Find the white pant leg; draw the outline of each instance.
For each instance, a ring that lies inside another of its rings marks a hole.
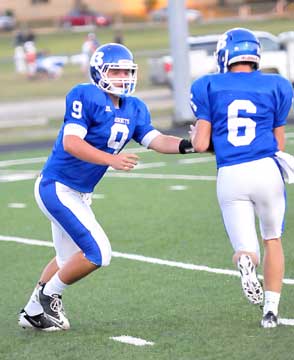
[[[256,254],[259,260],[260,258],[260,250],[258,238],[255,225],[255,218],[254,207],[251,201],[243,199],[224,197],[220,195],[221,191],[221,185],[224,179],[222,175],[219,182],[218,180],[218,198],[226,231],[230,240],[232,246],[235,252],[242,251],[252,252]]]
[[[62,267],[66,262],[69,258],[77,252],[81,250],[76,244],[60,226],[56,223],[52,221],[51,220],[52,238],[53,242],[56,253],[56,260],[59,267]]]
[[[56,252],[58,266],[62,266],[77,250],[83,250],[86,257],[88,252],[91,253],[91,238],[95,241],[101,254],[101,262],[100,266],[105,266],[109,265],[111,258],[111,247],[108,238],[100,225],[96,220],[95,216],[89,204],[88,197],[60,183],[55,182],[46,195],[40,195],[40,184],[41,178],[38,178],[35,185],[35,194],[36,200],[40,208],[53,224],[52,227],[53,240]],[[84,251],[84,245],[78,237],[75,227],[77,227],[79,230],[85,228],[89,234],[89,239],[87,239],[86,250]],[[55,197],[54,205],[54,209],[48,203]],[[69,216],[73,227],[68,227]],[[55,202],[59,202],[58,203],[55,210]],[[65,212],[66,216],[61,213]],[[66,231],[66,226],[69,230]]]
[[[255,204],[255,210],[258,217],[261,235],[264,240],[271,239],[280,238],[283,232],[284,226],[284,221],[286,209],[286,189],[280,170],[273,159],[267,157],[267,161],[263,161],[263,165],[261,170],[264,175],[262,183],[257,186],[252,197]]]
[[[235,251],[244,251],[255,252],[259,257],[259,245],[255,223],[255,212],[257,213],[260,223],[261,234],[264,239],[268,239],[281,236],[285,208],[284,184],[279,170],[274,160],[269,158],[221,168],[218,170],[217,187],[217,193],[218,199],[222,212],[225,227],[233,247]]]
[[[269,158],[258,160],[236,165],[219,168],[217,180],[217,193],[218,199],[222,212],[225,227],[235,252],[240,250],[254,252],[259,255],[259,245],[255,222],[255,213],[258,215],[261,232],[261,236],[265,239],[279,238],[282,234],[285,209],[285,186],[279,168],[273,159]]]

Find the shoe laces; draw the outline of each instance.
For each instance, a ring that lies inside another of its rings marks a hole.
[[[55,294],[53,296],[52,294],[52,299],[50,303],[50,307],[52,311],[57,313],[61,311],[62,309],[62,301],[61,297]]]

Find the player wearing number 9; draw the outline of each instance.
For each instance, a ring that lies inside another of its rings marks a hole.
[[[286,205],[284,181],[274,155],[280,150],[284,150],[285,142],[284,128],[291,105],[293,94],[291,84],[281,76],[274,74],[263,74],[258,70],[260,58],[260,44],[254,34],[246,29],[237,28],[227,31],[217,43],[216,57],[220,73],[207,75],[194,81],[191,88],[191,106],[197,120],[193,133],[192,143],[196,151],[201,152],[206,151],[212,138],[217,164],[217,195],[227,233],[234,251],[233,260],[240,270],[242,288],[249,301],[255,304],[263,303],[263,290],[256,276],[255,269],[260,262],[260,248],[255,226],[255,212],[258,217],[264,248],[263,266],[264,270],[264,307],[261,327],[277,327],[278,308],[284,271],[284,261],[281,240]]]
[[[177,137],[162,134],[153,127],[147,106],[139,99],[130,95],[134,92],[137,80],[137,65],[133,60],[133,54],[123,45],[111,43],[97,48],[90,61],[90,71],[91,83],[77,85],[67,94],[64,121],[52,151],[35,186],[35,197],[40,208],[51,222],[53,239],[56,255],[45,268],[29,301],[19,315],[19,325],[25,328],[29,327],[47,331],[65,330],[71,327],[65,314],[61,299],[64,289],[99,268],[108,265],[111,259],[111,246],[107,236],[97,221],[90,206],[92,193],[110,165],[114,170],[131,171],[137,163],[139,157],[135,154],[120,152],[130,140],[161,153],[185,153],[192,150],[191,142]],[[96,293],[104,291],[100,289]]]

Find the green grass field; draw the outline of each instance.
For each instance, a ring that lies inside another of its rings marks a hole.
[[[247,302],[242,293],[239,276],[219,273],[215,270],[235,270],[231,262],[232,251],[224,230],[215,194],[215,167],[214,158],[208,154],[198,155],[162,155],[150,151],[139,153],[141,166],[126,177],[117,177],[118,172],[111,171],[96,188],[93,208],[97,218],[110,238],[114,254],[111,264],[68,288],[64,295],[64,302],[72,328],[68,332],[45,333],[20,329],[17,324],[17,314],[27,300],[43,266],[54,254],[52,247],[30,245],[13,241],[0,241],[1,282],[0,331],[1,360],[75,359],[128,360],[228,360],[292,360],[294,351],[293,339],[294,326],[281,326],[275,329],[263,329],[259,327],[261,310]],[[0,153],[1,206],[0,227],[0,240],[15,238],[51,241],[50,225],[38,208],[33,197],[34,177],[40,170],[50,149],[26,152]],[[294,279],[294,244],[292,240],[294,231],[294,185],[288,185],[288,208],[285,233],[283,239],[286,258],[286,279]],[[293,299],[293,285],[286,283],[284,287],[280,308],[280,317],[294,320]],[[124,335],[144,339],[154,345],[137,346],[118,342],[111,338]],[[287,151],[294,154],[294,143],[289,138]],[[142,255],[141,261],[130,259],[130,255]],[[196,265],[207,265],[206,270],[200,272]],[[185,268],[185,264],[194,264],[194,270]],[[205,176],[202,181],[190,176]],[[20,180],[25,175],[29,176],[27,180]],[[159,260],[174,261],[168,264]]]
[[[33,197],[34,180],[51,149],[0,153],[1,210],[0,223],[0,241],[0,259],[2,280],[0,284],[0,360],[51,360],[55,358],[62,360],[92,359],[109,360],[288,360],[294,359],[293,326],[280,326],[276,329],[266,330],[260,328],[261,309],[249,304],[243,295],[237,273],[225,274],[224,270],[236,270],[231,262],[232,250],[223,227],[215,192],[215,163],[211,155],[160,155],[153,152],[139,152],[141,165],[127,177],[118,177],[117,172],[111,171],[96,188],[93,208],[97,218],[109,237],[114,253],[110,266],[100,270],[67,289],[64,295],[65,307],[72,326],[71,331],[48,334],[20,329],[17,324],[18,311],[24,306],[43,267],[54,255],[53,247],[22,243],[27,239],[45,241],[50,245],[51,237],[50,224],[38,208]],[[0,102],[62,96],[76,83],[86,81],[78,68],[73,66],[66,68],[62,79],[47,81],[29,81],[14,74],[13,63],[4,60],[12,56],[11,34],[1,34],[0,49],[0,67],[2,91]],[[285,231],[283,239],[286,259],[285,279],[291,279],[284,285],[280,308],[280,317],[294,320],[293,300],[294,258],[294,243],[292,239],[294,231],[294,186],[288,185],[288,206]],[[154,29],[126,30],[124,34],[125,43],[134,51],[166,49],[168,45],[168,35],[166,26]],[[293,20],[279,19],[266,21],[202,24],[190,29],[191,34],[222,32],[234,26],[242,26],[276,33],[293,29]],[[71,33],[38,34],[37,46],[57,55],[65,50],[70,53],[78,52],[85,34]],[[147,78],[147,56],[141,54],[137,60],[141,69],[138,90],[149,86]],[[118,342],[111,338],[124,335],[144,339],[154,345],[137,346]],[[112,29],[101,29],[97,35],[101,42],[112,41]],[[287,150],[294,155],[294,141],[289,138]],[[289,126],[288,132],[294,132],[294,128]],[[194,176],[205,176],[201,181]],[[201,271],[200,265],[208,266]]]

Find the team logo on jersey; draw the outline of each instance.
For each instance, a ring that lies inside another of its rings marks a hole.
[[[130,124],[130,120],[125,118],[115,117],[114,122],[117,123],[129,125]]]
[[[111,112],[112,111],[109,105],[106,105],[105,110],[107,112]]]

